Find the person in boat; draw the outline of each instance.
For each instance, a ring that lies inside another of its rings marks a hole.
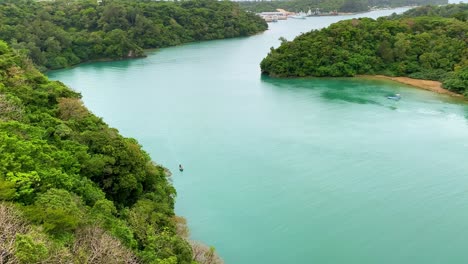
[[[184,170],[181,164],[179,164],[179,171],[183,172],[182,171]]]

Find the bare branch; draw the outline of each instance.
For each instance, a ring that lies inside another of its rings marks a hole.
[[[80,256],[79,263],[86,263],[105,264],[109,263],[132,264],[137,264],[138,261],[134,254],[128,249],[123,246],[119,240],[111,236],[99,227],[87,227],[76,231],[76,239],[72,249],[74,256]]]
[[[18,211],[11,206],[4,203],[0,203],[0,264],[9,264],[18,263],[17,259],[14,257],[15,249],[14,245],[15,245],[16,234],[23,234],[29,231],[29,228],[25,222],[21,218]]]
[[[199,242],[193,241],[189,241],[190,245],[192,246],[193,256],[193,260],[196,261],[201,264],[223,264],[224,262],[218,255],[215,250],[214,247],[209,247]]]

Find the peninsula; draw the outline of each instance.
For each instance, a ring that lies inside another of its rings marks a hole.
[[[441,82],[443,87],[455,93],[467,95],[468,87],[468,41],[465,36],[468,31],[468,4],[459,4],[437,7],[422,7],[410,10],[401,15],[395,15],[385,18],[374,19],[364,18],[341,21],[321,30],[316,30],[300,35],[292,41],[284,41],[280,47],[271,50],[267,57],[261,63],[262,73],[275,77],[349,77],[359,75],[382,75],[394,77],[407,77]]]
[[[62,68],[88,61],[107,59],[120,59],[140,57],[145,55],[144,50],[178,45],[189,42],[247,36],[266,30],[268,26],[261,18],[252,13],[245,12],[236,3],[225,1],[200,0],[176,2],[133,1],[125,0],[99,1],[77,0],[73,1],[61,0],[53,1],[7,0],[0,3],[0,38],[16,49],[26,53],[41,70]]]

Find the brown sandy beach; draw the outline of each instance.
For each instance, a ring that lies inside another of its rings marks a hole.
[[[381,79],[390,80],[409,85],[422,89],[434,92],[441,94],[445,94],[456,97],[463,97],[462,95],[452,92],[446,89],[442,88],[442,83],[437,81],[426,80],[409,78],[410,77],[394,77],[382,75],[359,75],[355,77],[361,78],[374,79]]]

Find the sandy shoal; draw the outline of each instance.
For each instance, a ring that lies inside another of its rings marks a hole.
[[[415,79],[407,77],[394,77],[382,75],[359,75],[355,77],[373,79],[381,79],[390,80],[405,84],[422,89],[434,92],[441,94],[446,94],[452,96],[458,97],[462,97],[462,95],[452,92],[446,89],[442,88],[442,83],[438,81],[425,80],[419,79]]]

